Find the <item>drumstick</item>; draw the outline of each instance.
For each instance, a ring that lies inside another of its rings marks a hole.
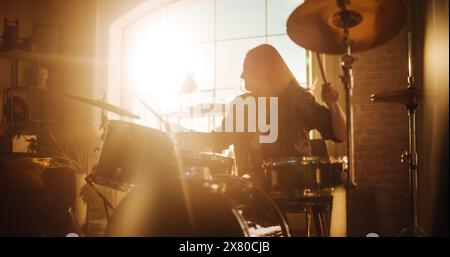
[[[324,84],[324,86],[330,84],[327,81],[324,70],[322,63],[321,56],[320,58],[320,53],[317,52],[316,55],[318,60],[320,71]]]

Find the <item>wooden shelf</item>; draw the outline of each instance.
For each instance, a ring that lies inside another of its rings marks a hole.
[[[37,60],[41,62],[54,62],[58,61],[58,56],[54,55],[50,55],[25,51],[16,49],[12,50],[8,50],[0,51],[0,58],[7,58],[9,59],[13,57],[13,56],[17,59],[27,61],[35,61]]]

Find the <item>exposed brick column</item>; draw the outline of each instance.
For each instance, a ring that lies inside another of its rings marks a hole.
[[[408,120],[405,108],[399,104],[374,103],[370,102],[370,94],[405,89],[407,85],[407,33],[405,28],[391,41],[375,49],[355,55],[357,59],[354,65],[354,108],[355,164],[358,186],[354,192],[350,192],[349,205],[349,231],[352,235],[352,226],[355,233],[376,232],[386,235],[396,235],[400,229],[408,224],[408,167],[400,162],[400,154],[408,148]],[[378,224],[364,224],[376,220]],[[379,231],[365,231],[364,227],[369,230],[374,229]]]

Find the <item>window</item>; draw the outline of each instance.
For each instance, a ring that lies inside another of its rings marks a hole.
[[[270,43],[277,48],[300,83],[307,84],[307,52],[289,39],[285,27],[288,16],[302,1],[294,0],[179,0],[162,5],[127,25],[122,33],[123,49],[122,81],[109,89],[115,95],[120,92],[122,101],[118,104],[143,117],[137,122],[150,127],[161,128],[161,124],[155,116],[140,103],[137,97],[142,99],[171,123],[200,131],[210,131],[221,122],[223,113],[206,113],[201,117],[192,117],[192,107],[199,103],[226,104],[237,95],[242,94],[240,75],[244,58],[247,51],[261,43]]]

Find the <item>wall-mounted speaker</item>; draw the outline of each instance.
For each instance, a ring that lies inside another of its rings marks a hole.
[[[55,94],[48,89],[30,87],[28,88],[19,88],[12,91],[9,89],[4,90],[3,105],[3,121],[8,123],[27,122],[46,122],[55,120],[55,113],[57,109]]]

